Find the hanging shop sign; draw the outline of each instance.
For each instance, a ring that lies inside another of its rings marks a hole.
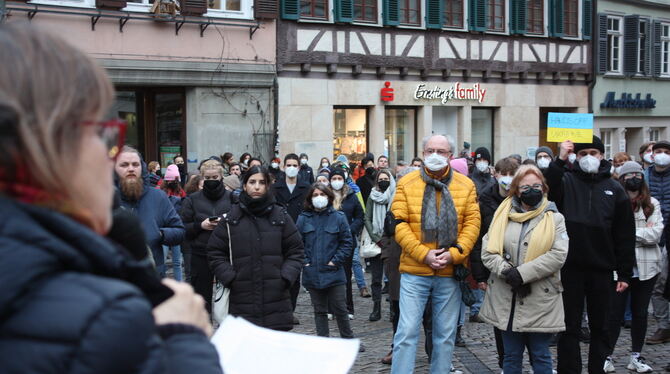
[[[439,100],[442,104],[446,104],[450,101],[476,101],[483,104],[487,90],[482,88],[480,84],[476,83],[471,86],[465,86],[460,82],[456,82],[453,86],[446,88],[438,87],[440,86],[429,87],[425,84],[419,84],[416,88],[414,94],[414,100]]]
[[[615,92],[607,92],[605,99],[600,105],[601,108],[631,109],[651,109],[656,107],[656,100],[652,99],[652,94],[647,94],[645,99],[641,99],[641,93],[637,93],[634,98],[632,93],[623,92],[620,99],[615,99]]]

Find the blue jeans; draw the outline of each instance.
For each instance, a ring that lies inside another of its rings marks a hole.
[[[480,289],[477,289],[473,290],[474,295],[476,298],[476,302],[470,308],[470,316],[478,314],[484,299],[485,291],[484,291]]]
[[[551,337],[551,333],[526,333],[502,331],[502,336],[504,347],[504,353],[503,370],[505,374],[522,374],[522,367],[523,355],[526,345],[529,347],[529,355],[534,374],[552,374],[552,359],[549,345]]]
[[[183,281],[182,268],[182,258],[181,247],[178,245],[169,247],[167,246],[163,246],[164,263],[168,262],[167,261],[168,252],[172,252],[172,264],[174,275],[174,279],[178,281]]]
[[[360,259],[359,252],[359,246],[357,245],[354,251],[353,257],[353,261],[352,266],[357,285],[359,289],[366,287],[366,283],[365,278]]]
[[[405,273],[401,275],[400,290],[400,316],[397,330],[394,336],[393,359],[391,374],[405,374],[413,372],[420,329],[424,311],[428,297],[432,296],[432,339],[433,345],[431,359],[430,373],[449,373],[451,366],[461,302],[461,292],[457,281],[449,277],[427,276],[420,276]]]

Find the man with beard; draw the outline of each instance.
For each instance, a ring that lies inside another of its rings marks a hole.
[[[185,234],[184,226],[180,218],[165,194],[159,190],[149,186],[145,180],[146,167],[138,151],[125,145],[115,164],[115,171],[121,196],[121,206],[132,211],[139,216],[146,236],[147,244],[151,249],[156,265],[156,270],[161,277],[165,277],[165,271],[163,249],[162,245],[171,246],[180,245],[184,238]]]

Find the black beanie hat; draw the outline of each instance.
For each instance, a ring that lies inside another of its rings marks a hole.
[[[599,137],[593,135],[593,138],[592,143],[575,143],[574,146],[574,153],[578,154],[577,153],[582,150],[592,148],[597,149],[602,153],[604,154],[605,150],[604,145]]]
[[[670,142],[663,140],[658,142],[653,145],[652,150],[654,151],[657,149],[662,149],[660,148],[666,149],[670,149]]]
[[[332,168],[334,169],[330,171],[329,179],[330,181],[333,177],[334,176],[338,175],[342,177],[342,178],[346,180],[345,174],[345,170],[342,168],[341,168],[335,167],[337,168]]]
[[[474,155],[475,160],[480,158],[485,160],[491,163],[491,155],[488,149],[484,147],[479,147],[474,151],[475,157]]]

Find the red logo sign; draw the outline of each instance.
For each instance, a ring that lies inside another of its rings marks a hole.
[[[384,85],[385,87],[386,88],[382,88],[380,93],[381,99],[382,101],[389,102],[394,100],[394,89],[390,87],[391,83],[387,81]]]

